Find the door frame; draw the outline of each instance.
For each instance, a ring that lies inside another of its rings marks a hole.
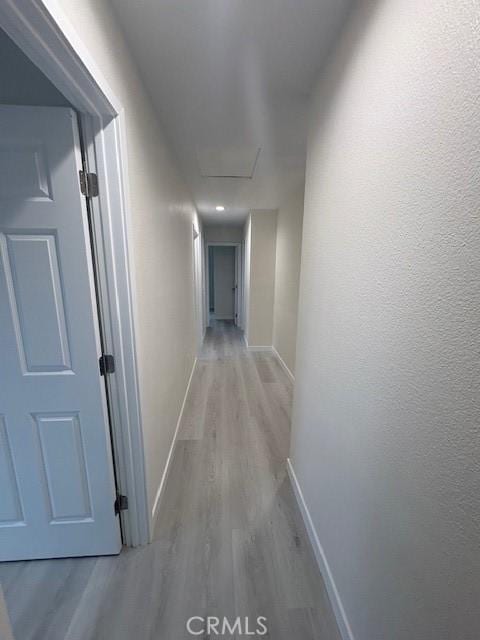
[[[135,335],[135,287],[132,279],[133,267],[131,236],[131,211],[129,203],[125,117],[122,105],[110,88],[88,51],[79,38],[56,0],[3,0],[0,6],[0,25],[12,39],[62,93],[79,113],[88,168],[97,173],[99,185],[99,197],[91,200],[98,254],[97,274],[102,291],[100,312],[104,320],[105,330],[105,345],[115,356],[116,369],[114,374],[110,374],[108,383],[111,406],[111,425],[118,485],[119,491],[128,496],[128,510],[121,512],[121,521],[124,545],[131,546],[146,544],[151,540],[151,526],[148,507]]]
[[[202,268],[204,246],[203,243],[203,235],[200,221],[197,214],[195,223],[192,226],[192,244],[193,282],[194,288],[193,295],[195,310],[196,351],[198,356],[200,354],[205,334],[206,327],[204,317],[204,297],[205,293],[204,282],[204,274]]]
[[[243,329],[243,242],[208,241],[205,245],[205,263],[206,285],[205,308],[207,316],[207,326],[210,326],[210,311],[209,307],[210,289],[209,266],[209,248],[225,246],[235,248],[235,276],[237,283],[237,287],[235,295],[235,312],[238,315],[234,319],[235,325]]]

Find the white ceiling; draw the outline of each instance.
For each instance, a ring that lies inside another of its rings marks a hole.
[[[322,63],[346,15],[351,0],[134,0],[112,0],[124,29],[131,48],[188,183],[200,214],[206,222],[240,223],[250,209],[276,209],[290,190],[300,184],[304,176],[308,98]],[[217,176],[251,175],[248,170],[254,168],[253,177],[205,177],[205,166]],[[215,205],[225,205],[225,213],[215,212]]]

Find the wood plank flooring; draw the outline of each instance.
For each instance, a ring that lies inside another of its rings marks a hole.
[[[111,557],[6,563],[0,564],[0,578],[15,640],[185,640],[192,637],[185,627],[190,616],[228,618],[232,624],[237,616],[249,616],[253,630],[257,616],[267,617],[268,634],[261,637],[277,640],[341,640],[286,472],[286,458],[288,454],[292,384],[272,354],[246,352],[242,333],[230,323],[218,321],[208,332],[193,378],[152,544],[143,548],[125,549],[119,557]],[[236,631],[233,635],[204,634],[203,638],[246,638]]]

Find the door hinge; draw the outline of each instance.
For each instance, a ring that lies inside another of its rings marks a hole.
[[[128,510],[128,498],[126,495],[118,494],[115,500],[114,505],[115,514],[118,515],[121,511]]]
[[[115,363],[114,356],[110,354],[103,354],[99,359],[99,363],[100,375],[103,376],[107,374],[115,373]]]
[[[98,196],[98,179],[96,173],[89,173],[83,170],[79,170],[79,177],[81,193],[85,196],[89,198]]]

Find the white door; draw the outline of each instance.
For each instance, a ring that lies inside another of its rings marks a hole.
[[[100,349],[85,201],[79,189],[80,151],[76,114],[68,108],[1,106],[0,112],[0,560],[60,557],[119,553],[121,546],[119,524],[114,512],[115,491],[104,387],[98,364]]]

